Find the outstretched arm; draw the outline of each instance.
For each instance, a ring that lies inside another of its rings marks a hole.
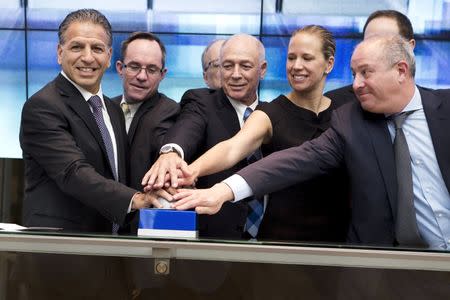
[[[188,209],[195,208],[196,212],[200,214],[207,214],[211,215],[216,213],[220,210],[222,206],[226,201],[230,201],[234,199],[234,195],[231,189],[224,183],[219,183],[208,189],[183,189],[179,190],[179,193],[175,195],[175,199],[182,199],[178,201],[173,203],[172,207],[178,210],[184,210]]]
[[[233,137],[216,145],[201,156],[190,165],[187,173],[183,172],[185,179],[183,184],[192,184],[192,180],[195,178],[219,172],[228,169],[252,153],[264,143],[270,141],[272,134],[272,124],[267,114],[261,111],[255,111],[244,124],[243,128]]]

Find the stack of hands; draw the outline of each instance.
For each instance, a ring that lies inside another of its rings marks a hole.
[[[169,153],[161,155],[142,179],[145,195],[151,198],[151,202],[155,208],[168,208],[180,210],[195,209],[198,214],[214,214],[218,212],[225,201],[231,199],[232,193],[226,184],[222,183],[217,184],[209,189],[195,189],[195,185],[199,172],[193,165],[189,165],[175,153]]]

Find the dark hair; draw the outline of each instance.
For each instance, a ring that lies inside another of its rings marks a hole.
[[[369,23],[374,19],[383,17],[392,19],[396,21],[399,30],[399,34],[408,41],[414,38],[414,34],[412,25],[408,17],[401,13],[395,10],[379,10],[372,13],[367,19],[363,29],[363,34],[365,34],[366,29]]]
[[[307,33],[314,34],[319,36],[322,42],[322,52],[326,60],[333,56],[334,58],[336,48],[336,44],[333,36],[332,33],[325,28],[319,25],[308,25],[296,30],[292,33],[291,38],[300,33]]]
[[[74,11],[68,14],[64,19],[60,25],[58,31],[59,44],[63,45],[65,42],[65,34],[68,28],[72,23],[79,22],[89,22],[98,25],[102,26],[105,31],[109,39],[108,44],[110,48],[112,45],[112,31],[110,23],[104,15],[98,11],[94,9],[79,9],[81,10]]]
[[[123,61],[126,55],[126,52],[129,45],[132,41],[140,39],[152,41],[155,41],[159,45],[162,55],[161,64],[162,62],[162,68],[166,67],[165,66],[166,50],[164,45],[160,39],[155,35],[151,33],[147,32],[133,32],[127,39],[122,42],[121,47],[121,60]]]

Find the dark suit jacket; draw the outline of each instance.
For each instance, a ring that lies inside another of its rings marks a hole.
[[[23,208],[25,226],[41,226],[62,227],[67,230],[78,231],[111,232],[113,222],[123,225],[130,201],[135,191],[115,181],[112,172],[101,135],[88,104],[76,88],[65,78],[60,73],[56,78],[26,101],[22,113],[20,139],[25,165],[25,194]],[[126,154],[126,136],[121,110],[105,97],[105,103],[115,133],[118,155],[118,173],[120,182],[126,182],[125,158]]]
[[[181,113],[177,121],[169,130],[164,139],[164,143],[175,143],[181,146],[185,154],[185,160],[190,163],[213,146],[220,142],[230,138],[236,134],[240,129],[237,113],[224,93],[222,89],[217,90],[207,89],[193,89],[186,92],[183,96],[180,103],[181,107]],[[231,238],[237,239],[242,238],[243,231],[247,214],[247,206],[244,202],[237,205],[229,203],[225,205],[218,214],[211,216],[203,215],[199,215],[199,235],[202,237],[208,237]],[[228,170],[200,178],[196,186],[201,188],[209,187],[231,175],[248,164],[244,160]]]
[[[326,92],[324,95],[332,100],[333,104],[334,107],[337,108],[347,103],[352,102],[358,102],[358,101],[354,92],[353,89],[352,85],[348,85],[337,89]]]
[[[159,156],[159,151],[162,145],[164,136],[168,130],[175,122],[180,110],[178,103],[171,99],[160,93],[156,93],[153,97],[143,102],[134,116],[128,132],[129,152],[129,186],[138,190],[142,190],[141,180],[146,173]],[[122,95],[112,99],[112,101],[120,105],[122,99]]]
[[[396,212],[396,182],[393,146],[384,116],[370,113],[363,111],[359,103],[349,103],[334,112],[331,128],[316,139],[299,146],[275,153],[262,160],[255,163],[239,172],[249,184],[256,195],[262,195],[291,185],[325,173],[341,165],[345,166],[350,178],[352,209],[351,226],[348,235],[348,241],[354,243],[395,245],[394,228]],[[425,113],[439,166],[443,176],[447,189],[450,190],[450,136],[447,131],[450,126],[450,90],[431,90],[419,88]]]

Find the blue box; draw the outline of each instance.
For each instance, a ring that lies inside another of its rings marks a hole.
[[[195,211],[181,211],[169,209],[142,209],[139,211],[140,217],[138,232],[138,236],[165,238],[197,238],[198,234],[197,227],[197,215]]]

